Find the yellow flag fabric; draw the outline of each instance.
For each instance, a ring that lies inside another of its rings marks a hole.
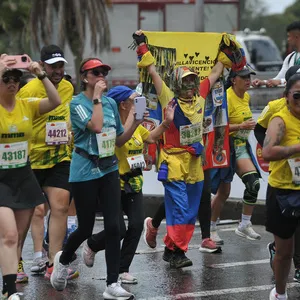
[[[150,45],[168,48],[176,48],[176,61],[174,67],[181,66],[187,66],[192,68],[196,71],[200,73],[200,80],[206,79],[212,68],[219,53],[219,47],[223,35],[220,33],[211,33],[189,32],[156,32],[144,31],[144,33],[147,37],[149,46]]]

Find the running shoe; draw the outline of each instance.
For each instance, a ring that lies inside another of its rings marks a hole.
[[[273,263],[276,251],[275,248],[275,242],[271,242],[273,243],[269,243],[267,246],[268,252],[269,252],[270,264],[271,269],[273,270]]]
[[[246,238],[250,240],[260,240],[261,238],[261,236],[257,233],[256,233],[252,227],[251,221],[248,225],[244,226],[241,225],[241,222],[238,227],[235,231],[235,233],[239,236]]]
[[[76,270],[74,270],[70,268],[68,268],[67,271],[68,272],[67,276],[67,280],[71,280],[75,279],[79,277],[79,272]],[[46,269],[45,276],[44,274],[45,279],[50,280],[51,276],[51,275],[53,272],[54,266],[50,267],[47,267]]]
[[[96,252],[92,251],[88,245],[86,240],[83,245],[82,253],[82,257],[84,262],[86,266],[90,268],[93,267],[95,258]]]
[[[207,253],[218,253],[222,251],[220,246],[217,246],[215,242],[210,238],[204,238],[199,249],[200,252]]]
[[[212,228],[210,233],[211,237],[211,240],[217,245],[222,245],[224,244],[224,240],[220,238],[216,229],[213,230]]]
[[[293,280],[296,282],[299,282],[300,284],[300,269],[296,269],[295,272]]]
[[[124,273],[119,274],[119,280],[120,280],[122,284],[137,284],[138,282],[137,278],[133,276],[127,272],[122,272]]]
[[[103,294],[104,299],[110,299],[123,300],[134,299],[134,295],[128,292],[122,287],[120,282],[115,282],[117,283],[113,283],[107,286]]]
[[[51,285],[57,290],[59,291],[63,291],[65,288],[67,284],[68,269],[68,265],[64,265],[59,262],[62,251],[60,251],[55,255],[54,262],[54,263],[50,278]],[[51,268],[46,268],[49,269]]]
[[[151,248],[153,249],[156,248],[157,243],[156,240],[157,235],[158,231],[158,228],[153,227],[152,223],[152,219],[153,218],[147,217],[144,222],[144,235],[143,235],[145,243]]]
[[[24,264],[23,260],[20,260],[18,266],[17,276],[16,283],[28,283],[28,276],[24,271],[24,267],[23,263]]]
[[[276,300],[280,299],[278,298],[278,293],[276,293],[276,288],[273,288],[270,293],[269,298],[269,300]],[[287,293],[285,293],[285,299],[279,298],[283,300],[287,300],[288,298]]]

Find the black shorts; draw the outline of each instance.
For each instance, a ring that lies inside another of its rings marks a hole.
[[[34,169],[33,171],[41,187],[54,187],[61,188],[70,192],[71,188],[69,181],[70,166],[70,162],[68,161],[63,161],[63,162],[56,164],[54,167],[45,169]]]
[[[288,218],[282,215],[276,196],[277,189],[268,185],[267,191],[266,204],[266,230],[283,239],[287,239],[291,238],[294,234],[299,223],[300,223],[300,219],[296,218]]]
[[[46,200],[30,166],[31,165],[26,166],[21,168],[10,169],[4,170],[0,170],[0,207],[8,207],[12,209],[30,209],[35,207],[46,202]]]

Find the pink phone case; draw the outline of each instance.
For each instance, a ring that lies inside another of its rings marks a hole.
[[[8,57],[16,60],[16,63],[12,65],[8,66],[11,68],[16,69],[28,69],[29,65],[30,65],[31,59],[27,54],[22,54],[24,55],[9,55]]]

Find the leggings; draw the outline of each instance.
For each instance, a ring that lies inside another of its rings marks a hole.
[[[198,214],[199,221],[202,235],[202,239],[209,238],[210,236],[210,230],[211,208],[211,185],[210,170],[208,169],[204,171],[204,183],[200,204]],[[161,203],[154,216],[152,220],[152,225],[156,228],[160,227],[161,222],[165,217],[165,204]]]
[[[123,241],[121,251],[121,255],[119,273],[128,272],[136,251],[143,230],[144,214],[143,199],[143,195],[141,191],[138,193],[131,193],[127,194],[122,190],[121,204],[122,202],[122,210],[120,214],[120,221],[121,238]],[[105,238],[107,233],[104,230],[96,234],[93,234],[88,240],[88,246],[95,252],[97,252],[105,249]],[[123,212],[127,215],[128,219],[128,228],[126,231],[126,226],[124,221]]]
[[[79,247],[83,241],[89,238],[92,234],[94,225],[98,199],[102,202],[103,209],[104,227],[107,237],[105,240],[105,255],[107,271],[107,286],[118,281],[120,260],[120,226],[119,222],[120,210],[120,200],[121,196],[119,175],[119,171],[113,171],[98,179],[88,181],[72,183],[72,190],[77,213],[78,227],[69,237],[64,247],[64,249],[60,259],[60,262],[65,265],[71,262],[73,254]]]

